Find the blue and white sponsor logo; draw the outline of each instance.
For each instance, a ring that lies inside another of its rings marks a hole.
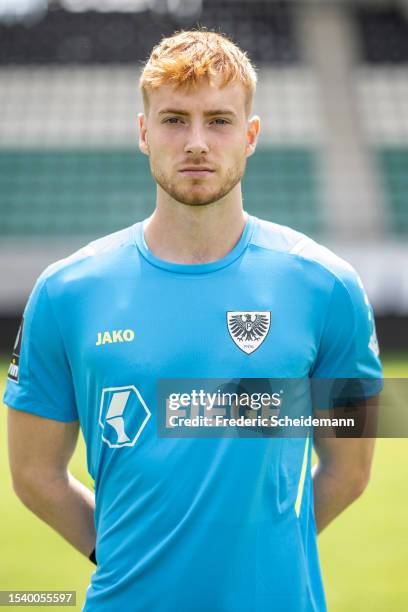
[[[151,413],[143,399],[138,389],[132,385],[129,386],[105,388],[102,392],[100,407],[99,422],[102,429],[102,440],[112,448],[119,448],[125,446],[133,446],[139,438],[151,415]]]

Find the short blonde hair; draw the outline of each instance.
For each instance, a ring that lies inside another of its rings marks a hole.
[[[172,85],[178,88],[186,87],[187,89],[195,86],[201,79],[207,79],[211,84],[216,78],[221,87],[233,82],[241,82],[245,90],[248,113],[251,107],[254,94],[256,89],[257,79],[255,68],[245,53],[234,42],[224,35],[203,29],[189,31],[179,31],[170,37],[162,39],[160,43],[155,46],[141,73],[139,84],[143,95],[145,106],[148,107],[148,92],[163,85]]]

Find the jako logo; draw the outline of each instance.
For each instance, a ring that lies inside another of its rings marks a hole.
[[[108,343],[126,342],[130,342],[134,340],[135,335],[133,330],[129,329],[122,330],[122,329],[102,332],[98,332],[96,346],[99,346]]]

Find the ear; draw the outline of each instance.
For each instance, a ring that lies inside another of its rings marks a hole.
[[[147,135],[147,124],[146,117],[144,113],[138,113],[139,135],[139,148],[142,153],[149,156],[149,149]]]
[[[248,121],[247,138],[246,153],[247,157],[251,156],[255,151],[260,130],[260,117],[255,115]]]

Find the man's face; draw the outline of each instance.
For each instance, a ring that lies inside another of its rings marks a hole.
[[[240,182],[245,170],[247,157],[254,152],[259,126],[259,118],[248,120],[245,91],[241,83],[233,83],[221,88],[211,85],[205,80],[193,89],[188,90],[165,86],[149,92],[149,107],[146,115],[139,115],[140,129],[140,138],[139,145],[142,152],[149,155],[151,171],[158,185],[175,200],[186,205],[200,206],[216,202],[228,194]]]

